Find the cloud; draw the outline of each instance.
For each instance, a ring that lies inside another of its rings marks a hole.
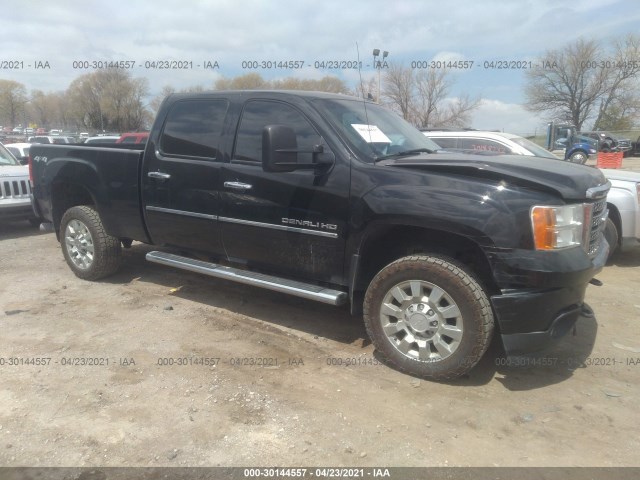
[[[491,99],[482,99],[480,107],[472,114],[471,127],[482,130],[497,130],[520,135],[527,135],[544,132],[545,122],[537,116],[526,110],[522,105],[513,103],[506,103],[499,100]]]

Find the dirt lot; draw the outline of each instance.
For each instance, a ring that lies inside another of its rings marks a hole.
[[[25,222],[0,226],[0,332],[0,373],[0,466],[311,466],[640,466],[640,416],[637,409],[640,390],[640,251],[620,256],[599,275],[605,286],[588,288],[587,300],[597,318],[582,318],[576,333],[547,354],[547,366],[506,367],[497,343],[468,377],[444,384],[420,381],[379,364],[359,318],[353,318],[344,310],[147,263],[143,256],[150,248],[139,243],[126,252],[124,269],[106,282],[92,283],[77,279],[68,269],[53,234],[37,232]]]

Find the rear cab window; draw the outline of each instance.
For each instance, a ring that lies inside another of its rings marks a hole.
[[[229,103],[226,99],[199,99],[195,100],[181,100],[176,102],[169,111],[164,125],[159,144],[160,151],[163,155],[184,158],[208,160],[218,160],[220,156],[219,145],[224,122]]]

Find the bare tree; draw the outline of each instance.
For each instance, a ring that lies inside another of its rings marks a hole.
[[[162,89],[160,93],[152,99],[149,106],[151,110],[155,113],[157,112],[165,98],[172,94],[176,91],[174,87],[170,85],[165,85]]]
[[[282,90],[296,90],[319,91],[335,93],[349,93],[349,90],[344,82],[339,78],[332,76],[325,76],[319,80],[311,79],[302,79],[294,77],[289,77],[282,79],[273,81],[271,84],[271,88]]]
[[[413,70],[394,65],[385,73],[383,94],[390,105],[401,113],[403,117],[421,128],[432,127],[462,127],[468,125],[471,113],[480,106],[480,98],[472,98],[465,94],[454,99],[449,96],[454,80],[450,70],[444,69],[431,69],[417,73]]]
[[[270,86],[269,82],[263,79],[262,76],[257,73],[250,73],[229,79],[225,78],[221,78],[215,81],[214,88],[217,90],[245,90],[268,89]]]
[[[260,75],[256,73],[250,73],[241,76],[230,78],[223,78],[216,80],[214,87],[216,90],[245,89],[253,90],[260,89],[299,90],[332,92],[335,93],[350,93],[344,81],[338,78],[333,76],[326,76],[318,80],[312,79],[304,79],[293,77],[288,77],[272,81],[266,80]]]
[[[351,93],[352,95],[357,97],[371,100],[375,100],[377,95],[377,91],[378,85],[376,77],[372,77],[366,81],[358,82],[355,88]]]
[[[10,80],[0,80],[0,119],[6,124],[8,123],[12,126],[16,126],[24,115],[24,110],[27,99],[25,86],[18,82]]]
[[[630,35],[624,41],[615,43],[613,54],[593,40],[579,40],[560,49],[547,51],[538,61],[539,67],[527,71],[527,83],[525,87],[525,94],[527,98],[526,108],[535,112],[546,113],[550,116],[571,122],[580,130],[587,121],[593,120],[595,129],[601,128],[604,121],[611,121],[612,108],[618,104],[618,111],[628,115],[629,111],[619,105],[621,100],[630,101],[628,96],[640,74],[640,63],[636,60],[640,52],[640,43],[637,37]]]
[[[391,107],[397,109],[405,120],[410,120],[413,112],[415,81],[413,70],[409,68],[405,68],[400,64],[391,62],[388,69],[385,73],[383,79],[383,85],[381,95],[385,97],[389,102]]]
[[[618,40],[614,43],[615,55],[612,67],[607,79],[608,83],[598,109],[598,115],[594,123],[594,130],[617,129],[623,124],[630,125],[638,118],[640,100],[640,91],[639,87],[640,73],[640,36],[628,35],[622,41]]]
[[[35,121],[38,126],[48,126],[52,120],[53,112],[55,108],[54,98],[52,94],[46,94],[40,90],[32,90],[31,95],[31,99],[29,105],[29,118]]]
[[[118,131],[135,130],[145,128],[149,120],[149,115],[143,100],[148,92],[148,84],[146,79],[132,79],[129,73],[120,69],[109,69],[83,75],[74,80],[67,91],[67,97],[70,103],[70,109],[75,119],[76,124],[99,130],[114,130]]]

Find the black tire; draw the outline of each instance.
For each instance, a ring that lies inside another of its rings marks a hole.
[[[121,245],[119,239],[107,234],[97,212],[91,206],[75,206],[66,211],[62,218],[60,226],[60,241],[66,262],[77,277],[87,280],[96,280],[109,276],[117,271],[121,263]]]
[[[587,154],[581,151],[579,151],[574,153],[569,157],[569,161],[573,163],[584,164],[585,164],[588,158]]]
[[[610,248],[608,259],[612,258],[613,255],[617,249],[619,241],[619,233],[614,221],[610,218],[607,218],[604,230],[604,236],[609,244]]]
[[[488,298],[482,287],[462,265],[447,257],[438,255],[415,255],[399,259],[388,265],[375,276],[367,290],[364,302],[364,320],[367,331],[376,349],[392,367],[417,377],[436,380],[446,380],[455,378],[466,373],[474,367],[488,348],[494,328],[494,317]],[[397,300],[398,289],[413,298],[401,302]],[[459,313],[455,318],[444,312],[453,305]],[[458,339],[446,335],[451,329],[455,329]],[[452,350],[441,355],[442,346]],[[392,333],[402,325],[400,333]],[[394,309],[394,314],[389,314],[389,308]]]

